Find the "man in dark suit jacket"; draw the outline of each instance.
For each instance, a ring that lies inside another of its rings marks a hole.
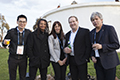
[[[91,35],[91,42],[93,45],[92,44],[93,49],[91,55],[92,61],[94,62],[97,76],[97,80],[115,80],[116,68],[117,65],[119,65],[119,61],[118,56],[116,50],[117,49],[119,49],[119,43],[117,35],[115,30],[113,26],[108,25],[104,25],[103,23],[103,19],[101,13],[97,12],[93,12],[95,13],[92,13],[91,17],[91,21],[92,23],[95,27],[91,32],[90,37]]]
[[[17,67],[19,67],[19,70],[20,80],[26,80],[26,72],[27,64],[26,49],[26,43],[27,37],[28,35],[31,31],[27,29],[25,29],[25,27],[27,23],[27,17],[24,15],[19,15],[17,18],[17,22],[18,26],[15,28],[11,28],[13,29],[8,30],[7,34],[4,39],[3,41],[3,45],[5,48],[8,44],[7,45],[7,40],[8,38],[10,42],[9,47],[9,54],[10,52],[8,62],[9,70],[10,80],[16,80]],[[23,50],[20,50],[21,49]]]
[[[72,78],[72,80],[87,80],[87,63],[89,60],[89,56],[91,51],[91,47],[89,34],[89,30],[84,28],[79,27],[79,23],[77,17],[75,16],[70,16],[68,20],[69,23],[72,30],[67,33],[66,36],[66,41],[65,45],[66,47],[64,48],[64,52],[68,54],[68,61],[70,65],[70,70]]]

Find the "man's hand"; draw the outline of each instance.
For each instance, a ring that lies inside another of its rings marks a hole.
[[[96,64],[97,60],[94,56],[91,57],[94,64],[95,62]]]
[[[6,45],[10,44],[10,39],[4,39],[4,42],[2,42]]]
[[[65,53],[71,53],[72,51],[69,47],[65,47],[64,50]]]

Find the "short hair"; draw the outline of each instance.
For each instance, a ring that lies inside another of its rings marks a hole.
[[[78,20],[79,19],[75,16],[70,16],[68,19],[68,23],[70,18],[75,18],[77,22]]]
[[[22,14],[17,17],[17,22],[19,19],[20,18],[25,18],[27,22],[27,17],[24,15]]]
[[[103,19],[103,17],[101,13],[97,12],[93,12],[90,18],[91,22],[92,20],[95,16],[97,16],[101,19]]]

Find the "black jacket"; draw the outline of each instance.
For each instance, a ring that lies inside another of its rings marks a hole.
[[[115,30],[113,26],[105,25],[103,24],[102,28],[101,28],[98,40],[98,43],[102,45],[102,49],[99,49],[99,53],[102,66],[106,69],[108,69],[116,67],[120,63],[118,57],[116,50],[117,49],[119,49],[119,41]],[[94,39],[93,41],[94,37],[95,29],[92,30],[90,36],[91,34],[91,43],[93,43]],[[91,56],[94,56],[95,54],[94,50],[92,50]]]
[[[15,28],[13,28],[7,31],[7,33],[4,39],[10,39],[9,52],[11,57],[18,59],[20,59],[24,57],[26,57],[26,42],[28,35],[31,31],[27,29],[25,29],[24,40],[24,51],[23,55],[20,55],[16,54],[18,43],[18,38],[17,27]],[[8,46],[3,44],[4,40],[3,40],[2,44],[4,47]]]
[[[75,38],[74,43],[74,57],[77,64],[77,65],[81,65],[89,61],[89,59],[91,51],[91,46],[89,34],[89,30],[87,29],[85,29],[80,27],[79,26],[78,31]],[[69,39],[71,32],[71,31],[69,31],[66,35],[66,41],[65,45],[67,48]],[[69,57],[67,58],[69,59]],[[69,62],[69,60],[67,61]]]
[[[29,61],[30,65],[29,63],[30,66],[38,67],[42,66],[42,68],[45,68],[49,66],[50,61],[50,57],[48,43],[48,34],[46,33],[39,32],[41,33],[38,35],[38,28],[36,31],[32,32],[29,36],[28,41],[27,39],[27,44],[28,48],[27,46],[27,52],[29,57]]]

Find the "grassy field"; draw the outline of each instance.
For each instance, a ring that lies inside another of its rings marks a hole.
[[[0,49],[0,80],[9,80],[8,64],[7,65],[8,55],[10,54],[8,53],[8,49]],[[94,69],[94,66],[92,62],[88,63],[88,74],[90,74],[91,76],[95,76],[95,69]],[[51,64],[48,69],[48,74],[54,75],[54,73]],[[117,66],[117,71],[116,72],[117,74],[116,74],[118,78],[120,79],[120,65],[119,66]],[[69,68],[67,68],[66,74],[69,72]],[[17,80],[19,80],[19,75],[17,74]],[[37,72],[37,75],[39,75],[39,71]],[[120,53],[118,53],[120,59]],[[28,72],[28,69],[27,72]],[[17,73],[19,73],[17,72]]]

